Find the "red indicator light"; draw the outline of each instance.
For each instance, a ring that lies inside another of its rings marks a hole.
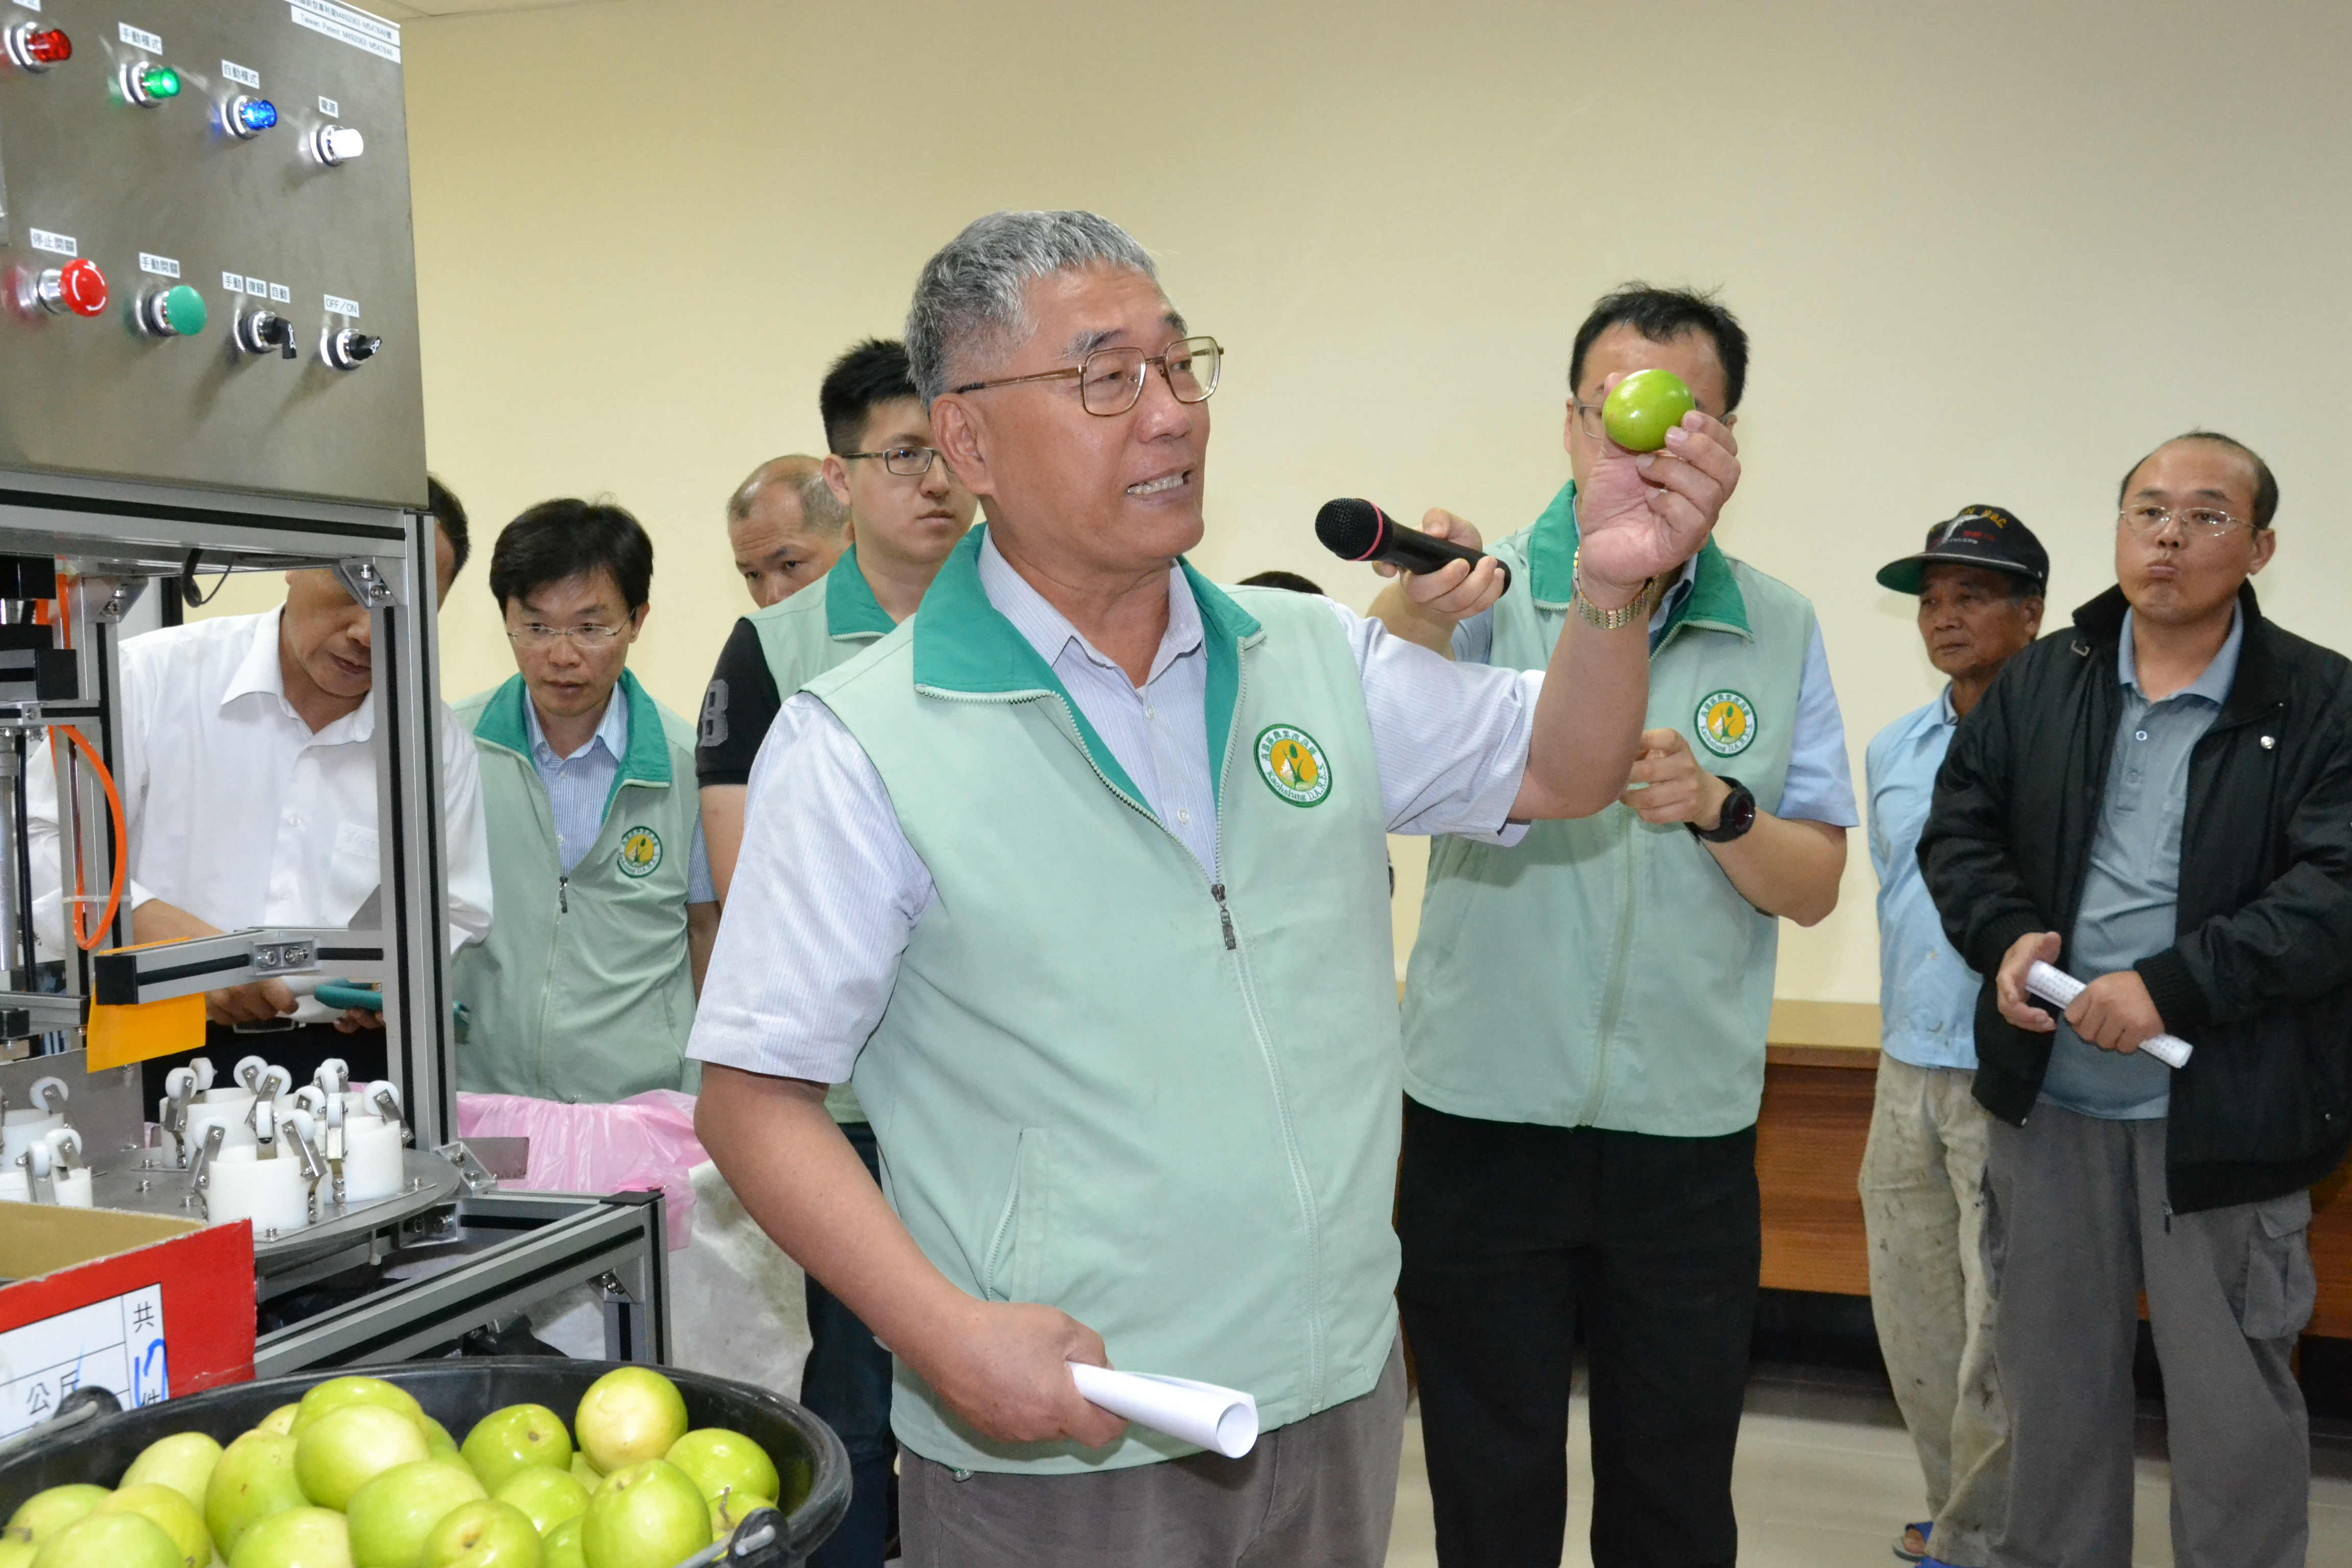
[[[59,272],[59,298],[67,310],[85,318],[97,316],[105,310],[109,298],[108,284],[100,268],[89,258],[79,258],[66,264]]]
[[[63,30],[27,20],[0,25],[0,54],[17,68],[37,74],[70,58],[74,50],[70,38]]]

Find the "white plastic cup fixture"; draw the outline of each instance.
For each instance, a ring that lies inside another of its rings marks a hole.
[[[282,1237],[309,1226],[310,1188],[299,1160],[289,1151],[276,1158],[261,1159],[251,1142],[236,1148],[226,1148],[206,1166],[205,1204],[207,1218],[215,1225],[243,1218],[251,1221],[257,1239],[267,1239],[271,1232]]]

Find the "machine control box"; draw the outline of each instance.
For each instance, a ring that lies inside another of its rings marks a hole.
[[[0,0],[0,468],[421,508],[425,501],[423,419],[399,27],[337,0]]]

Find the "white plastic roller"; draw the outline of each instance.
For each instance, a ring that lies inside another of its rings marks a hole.
[[[0,1115],[0,1165],[14,1163],[30,1146],[67,1125],[63,1114],[69,1094],[64,1080],[52,1076],[37,1079],[31,1089],[32,1105],[8,1110]]]

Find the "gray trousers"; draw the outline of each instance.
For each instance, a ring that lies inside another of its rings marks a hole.
[[[2185,1215],[2168,1212],[2165,1173],[2166,1122],[2098,1121],[2039,1104],[2022,1129],[1994,1123],[1989,1147],[1984,1247],[1997,1309],[1996,1352],[2012,1423],[2011,1509],[1991,1560],[2000,1568],[2129,1568],[2132,1549],[2137,1296],[2144,1289],[2165,1384],[2171,1466],[2171,1531],[2177,1568],[2301,1568],[2308,1534],[2309,1459],[2306,1413],[2290,1358],[2316,1298],[2305,1236],[2311,1214],[2308,1194]]]
[[[2008,1509],[2009,1419],[1995,1366],[1991,1299],[1979,1249],[1989,1116],[1972,1097],[1972,1071],[1921,1068],[1881,1056],[1870,1131],[1858,1183],[1868,1239],[1872,1308],[1882,1354],[1922,1469],[1934,1558],[1959,1568],[1983,1568]]]
[[[1045,1476],[975,1472],[960,1480],[950,1468],[903,1451],[900,1470],[901,1540],[905,1568],[1099,1568],[1106,1564],[1150,1564],[1153,1568],[1381,1568],[1387,1552],[1400,1462],[1406,1387],[1401,1344],[1372,1393],[1261,1436],[1252,1452],[1237,1461],[1209,1454],[1091,1474]]]

